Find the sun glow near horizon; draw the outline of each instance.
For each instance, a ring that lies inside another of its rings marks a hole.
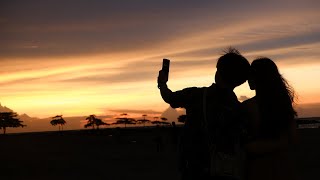
[[[8,91],[2,91],[1,103],[13,109],[19,113],[26,113],[33,116],[42,117],[50,116],[61,113],[70,116],[92,114],[108,114],[108,109],[138,109],[142,111],[145,109],[152,109],[156,111],[163,111],[169,106],[163,102],[156,86],[156,78],[158,69],[161,68],[161,59],[159,59],[158,67],[154,68],[153,76],[143,81],[127,81],[99,83],[94,81],[85,83],[81,82],[75,83],[74,82],[50,83],[51,80],[61,80],[61,76],[46,78],[40,78],[40,80],[22,81],[7,85]],[[310,64],[295,66],[288,66],[280,65],[279,70],[291,84],[299,96],[299,103],[312,103],[319,102],[319,88],[310,80],[319,75],[320,69],[320,65]],[[169,84],[172,90],[178,90],[190,86],[208,86],[213,82],[215,69],[212,70],[212,66],[199,69],[192,70],[192,66],[184,71],[178,71],[179,67],[174,67],[175,61],[173,58]],[[255,91],[250,91],[247,82],[235,90],[238,96],[252,97]],[[78,77],[77,73],[72,72],[73,76],[66,76],[66,78]],[[88,72],[90,77],[94,77],[98,74]],[[78,75],[85,76],[82,72]],[[2,85],[2,90],[7,86]],[[4,84],[8,82],[1,82]]]

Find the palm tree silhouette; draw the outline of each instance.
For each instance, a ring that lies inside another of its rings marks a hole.
[[[55,126],[58,125],[59,129],[60,130],[58,131],[63,130],[63,126],[67,123],[66,122],[62,117],[62,115],[58,115],[51,118],[53,119],[50,121],[51,125]]]
[[[109,124],[104,122],[100,119],[97,118],[95,122],[98,130],[99,128],[99,126],[104,125],[111,125]]]
[[[138,123],[142,123],[144,126],[145,128],[145,123],[151,122],[149,121],[151,120],[147,120],[146,117],[148,115],[144,114],[142,115],[143,117],[143,119],[137,120]]]
[[[154,124],[159,125],[161,124],[159,120],[158,122],[159,117],[155,116],[154,118],[153,116],[153,121],[150,123]]]
[[[89,115],[87,118],[86,116],[87,124],[84,125],[85,128],[92,126],[93,130],[95,127],[95,123],[94,123],[96,118],[95,115],[91,114],[93,115]]]
[[[22,124],[23,121],[21,121],[16,117],[18,116],[17,113],[13,112],[0,112],[0,130],[2,127],[3,131],[3,134],[6,134],[6,128],[9,127],[22,127],[27,126]]]
[[[99,126],[104,125],[111,125],[109,124],[104,122],[100,119],[96,118],[96,116],[92,114],[93,115],[90,115],[86,118],[87,122],[84,127],[86,128],[92,126],[93,130],[96,125],[97,129],[99,129]]]
[[[156,120],[152,122],[152,124],[161,125],[168,125],[171,123],[167,122],[164,121],[167,121],[167,118],[163,117],[160,118],[162,121]],[[158,119],[159,117],[154,117],[154,119]]]
[[[127,113],[123,113],[119,115],[123,117],[117,118],[115,119],[117,119],[116,123],[113,124],[124,124],[126,129],[126,125],[129,124],[136,124],[136,120],[132,118],[127,118],[128,114]]]

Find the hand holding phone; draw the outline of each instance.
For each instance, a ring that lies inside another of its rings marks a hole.
[[[165,84],[167,83],[169,75],[170,60],[168,59],[163,59],[162,68],[159,72],[158,81],[158,87],[160,87],[160,85]]]
[[[163,71],[166,73],[167,73],[167,78],[169,75],[170,60],[168,59],[163,59],[162,70]]]

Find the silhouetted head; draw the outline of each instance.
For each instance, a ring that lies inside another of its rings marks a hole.
[[[216,84],[219,85],[226,86],[232,88],[232,89],[244,83],[248,78],[249,71],[250,69],[250,65],[247,59],[242,56],[239,51],[234,48],[228,48],[224,55],[223,55],[218,59],[217,66],[217,71],[215,77]]]
[[[275,63],[270,59],[265,57],[262,57],[255,60],[251,63],[250,74],[248,80],[249,85],[251,90],[256,90],[256,88],[269,88],[273,86],[274,86],[274,81],[278,82],[282,81],[282,77],[278,70],[278,69]]]
[[[251,63],[250,75],[248,81],[251,90],[256,90],[256,96],[261,115],[262,123],[261,121],[262,130],[265,135],[279,135],[284,129],[288,128],[288,124],[293,120],[296,115],[296,112],[293,107],[294,99],[294,93],[292,88],[282,76],[279,72],[277,66],[271,59],[263,57],[255,60]]]
[[[252,90],[256,90],[258,94],[264,92],[262,93],[275,94],[280,94],[280,91],[281,92],[290,96],[290,101],[293,102],[294,100],[294,93],[291,87],[279,72],[277,65],[270,59],[265,57],[262,57],[255,59],[251,64],[250,70],[250,74],[248,78],[249,85]]]

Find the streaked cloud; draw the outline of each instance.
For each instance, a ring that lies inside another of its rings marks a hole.
[[[146,109],[140,109],[142,110],[136,109],[110,109],[107,111],[112,112],[113,112],[120,115],[120,114],[125,113],[127,113],[129,116],[132,112],[132,114],[140,114],[142,116],[144,114],[149,115],[158,114],[158,115],[162,113],[161,111],[157,111],[149,109],[150,110]]]
[[[0,1],[0,8],[0,86],[1,102],[5,103],[16,110],[41,116],[56,111],[60,111],[74,115],[78,113],[106,113],[104,109],[151,109],[155,111],[163,111],[167,105],[162,101],[156,86],[156,77],[164,57],[171,59],[170,86],[174,91],[189,86],[207,86],[213,82],[216,62],[224,49],[229,46],[237,47],[250,61],[259,56],[266,56],[275,60],[281,70],[302,97],[302,103],[320,101],[320,94],[316,92],[320,89],[320,85],[309,83],[312,78],[320,75],[315,69],[319,68],[320,48],[319,1],[310,0],[260,1],[220,1],[210,0],[194,1],[188,0],[183,2],[167,0],[157,2],[146,0],[131,2],[115,0],[105,1],[53,1],[47,0],[38,2],[32,0],[27,2],[9,1]],[[236,90],[238,96],[252,97],[254,93],[245,84]],[[31,104],[42,112],[32,112]]]

